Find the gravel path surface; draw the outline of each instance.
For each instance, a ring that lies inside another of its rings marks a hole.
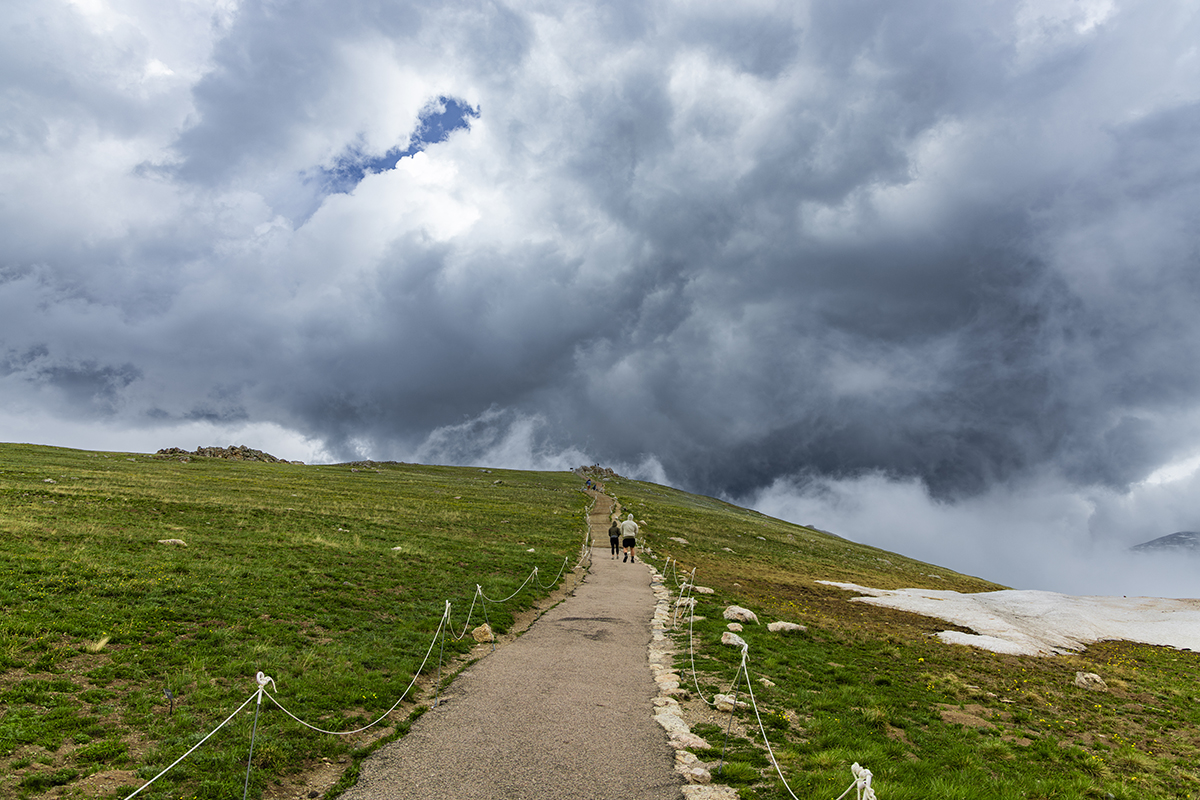
[[[522,637],[466,669],[454,682],[439,705],[420,718],[405,737],[385,747],[364,762],[358,784],[342,796],[342,800],[514,800],[558,798],[577,800],[677,800],[683,796],[667,735],[652,717],[652,698],[657,694],[647,655],[655,599],[646,565],[609,559],[606,513],[590,520],[596,543],[591,570],[576,592],[540,618]]]

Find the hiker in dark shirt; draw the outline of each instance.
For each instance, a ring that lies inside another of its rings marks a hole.
[[[620,529],[615,519],[614,519],[608,531],[610,539],[611,554],[611,558],[615,560],[616,555],[620,552],[619,543]]]

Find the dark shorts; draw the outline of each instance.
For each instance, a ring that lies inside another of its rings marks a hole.
[[[635,537],[624,537],[622,545],[624,547],[632,547],[636,546]]]

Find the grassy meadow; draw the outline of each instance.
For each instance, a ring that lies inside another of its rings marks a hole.
[[[800,798],[835,798],[851,783],[849,765],[856,761],[872,770],[880,800],[975,799],[1200,798],[1200,653],[1121,642],[1098,643],[1080,654],[1047,658],[1005,656],[933,639],[933,634],[954,626],[914,614],[848,602],[852,594],[814,581],[830,580],[883,588],[920,587],[975,592],[1002,587],[713,500],[650,484],[622,480],[609,483],[610,492],[642,519],[659,556],[679,559],[681,576],[696,568],[696,584],[713,588],[715,595],[698,595],[694,633],[700,689],[706,697],[729,690],[740,663],[740,650],[720,644],[723,608],[732,602],[755,610],[762,624],[744,626],[754,691],[769,740],[793,790]],[[739,787],[742,797],[777,800],[788,797],[767,758],[753,713],[738,711],[738,729],[725,748],[730,767],[719,780]],[[697,755],[717,761],[727,731],[713,724],[694,727],[714,748]],[[1098,672],[1111,688],[1106,694],[1075,687],[1075,672]],[[776,619],[807,625],[803,634],[769,634],[764,627]],[[683,654],[675,660],[687,678],[687,631],[675,636]]]
[[[448,599],[456,634],[461,634],[477,583],[490,598],[506,598],[539,566],[540,575],[507,604],[486,606],[491,626],[503,632],[517,613],[537,601],[570,555],[573,565],[583,536],[587,498],[576,475],[395,465],[310,466],[195,458],[185,462],[134,454],[100,453],[0,444],[0,777],[2,798],[80,795],[92,773],[128,770],[127,782],[106,795],[123,797],[184,753],[252,694],[259,669],[276,680],[278,698],[296,715],[325,729],[350,730],[376,718],[394,704],[427,652]],[[270,795],[288,776],[326,763],[347,765],[372,736],[342,738],[307,731],[264,702],[255,744],[250,796]],[[153,798],[241,798],[254,708],[248,708],[195,753],[139,796]],[[468,650],[471,638],[446,641],[446,657]],[[391,718],[401,724],[420,707],[406,702]],[[160,539],[181,539],[187,547],[158,544]]]
[[[333,730],[353,729],[387,711],[421,664],[448,599],[459,634],[477,582],[491,598],[507,597],[537,565],[546,584],[579,549],[587,500],[576,475],[373,463],[314,466],[194,458],[190,460],[0,444],[0,796],[18,798],[95,796],[99,777],[127,779],[98,792],[102,798],[122,798],[192,747],[253,693],[258,669],[275,678],[279,699],[301,718]],[[641,520],[660,567],[668,554],[717,593],[697,597],[696,661],[704,694],[728,690],[740,653],[719,643],[722,607],[733,602],[755,610],[764,626],[746,626],[753,686],[773,749],[798,797],[834,799],[849,784],[852,761],[871,768],[879,798],[1198,798],[1198,653],[1112,642],[1056,659],[1001,656],[931,639],[945,625],[920,616],[848,602],[849,594],[814,581],[846,581],[884,588],[916,586],[981,592],[1002,587],[713,500],[646,483],[615,479],[607,489]],[[401,735],[429,694],[394,711],[383,733],[338,738],[305,730],[267,703],[257,724],[249,797],[295,797],[296,777],[323,768],[353,774],[355,765],[379,739]],[[254,708],[249,708],[139,797],[212,800],[241,797]],[[787,798],[766,758],[752,714],[739,711],[720,780],[735,785],[744,798]],[[490,624],[502,631],[549,590],[531,583],[505,605],[487,605]],[[1075,671],[1097,671],[1111,686],[1106,694],[1074,688]],[[776,619],[804,623],[809,630],[789,637],[766,633],[765,622]],[[725,731],[711,723],[697,728],[714,748],[700,757],[718,759]],[[446,640],[447,657],[468,651],[467,643]],[[188,547],[159,544],[159,539],[184,539]]]

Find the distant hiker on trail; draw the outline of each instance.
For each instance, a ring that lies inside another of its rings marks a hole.
[[[636,537],[638,530],[638,525],[634,522],[632,513],[630,513],[625,521],[620,524],[620,528],[623,535],[623,540],[622,544],[625,551],[625,556],[622,562],[629,561],[636,563]]]
[[[619,551],[619,546],[620,528],[615,518],[612,522],[608,531],[610,539],[611,557],[614,560]]]

